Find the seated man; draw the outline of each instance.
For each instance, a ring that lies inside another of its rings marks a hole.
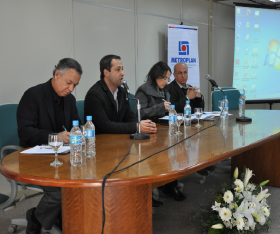
[[[171,104],[175,105],[175,109],[177,113],[183,113],[184,109],[184,107],[186,104],[186,100],[190,100],[191,112],[194,113],[194,108],[204,108],[204,100],[202,95],[198,92],[198,88],[187,85],[188,75],[188,68],[187,64],[183,63],[179,62],[181,63],[177,63],[174,67],[174,72],[173,74],[175,79],[168,85],[170,96],[170,100]]]
[[[174,72],[173,74],[175,79],[168,85],[170,96],[170,102],[175,105],[176,112],[179,113],[184,113],[184,107],[186,104],[186,100],[190,100],[191,111],[192,115],[194,112],[194,108],[203,108],[204,110],[204,99],[200,92],[198,92],[198,88],[187,85],[188,75],[188,68],[187,64],[183,63],[179,62],[181,63],[177,63],[174,67]],[[196,172],[202,176],[206,176],[211,172],[215,170],[215,166],[211,166]]]
[[[48,144],[48,135],[51,133],[62,133],[64,143],[69,143],[69,133],[63,129],[64,125],[69,132],[71,129],[73,120],[80,120],[76,106],[76,102],[75,98],[71,93],[79,83],[82,73],[82,69],[80,65],[76,60],[70,58],[66,58],[59,61],[53,72],[53,77],[45,83],[29,88],[24,94],[21,99],[17,111],[18,135],[20,139],[20,145],[24,147],[29,147],[44,144]],[[36,208],[33,208],[27,211],[26,218],[28,223],[27,225],[26,234],[40,234],[41,227],[47,230],[51,229],[56,220],[61,214],[61,188],[55,187],[42,186],[44,191],[44,195]]]
[[[100,60],[100,80],[95,83],[89,90],[86,95],[84,105],[84,116],[92,116],[92,122],[95,124],[96,134],[107,133],[121,134],[124,133],[135,133],[138,128],[137,118],[131,109],[128,99],[126,97],[126,90],[120,86],[124,75],[122,62],[120,57],[115,55],[107,55]],[[156,133],[156,125],[150,120],[144,120],[140,122],[141,133]]]

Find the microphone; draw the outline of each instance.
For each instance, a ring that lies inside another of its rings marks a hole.
[[[215,80],[214,81],[208,73],[205,77],[205,79],[209,81],[211,83],[212,87],[215,87],[222,91],[221,89],[217,84]]]
[[[129,88],[127,84],[127,81],[126,80],[122,80],[121,84],[122,84],[127,91],[128,94],[130,94]]]

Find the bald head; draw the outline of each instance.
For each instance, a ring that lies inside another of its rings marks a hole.
[[[188,68],[187,64],[180,62],[181,63],[177,63],[174,67],[174,72],[173,74],[176,81],[183,86],[187,86],[186,85],[188,78]]]
[[[175,64],[174,69],[174,73],[176,73],[176,69],[177,65],[182,65],[186,67],[188,70],[188,68],[187,64],[186,64],[182,62],[178,62],[180,63]]]

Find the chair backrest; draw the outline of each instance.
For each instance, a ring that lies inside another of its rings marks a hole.
[[[84,124],[84,100],[76,100],[76,104],[79,116],[81,120],[81,124]]]
[[[17,120],[16,115],[18,104],[2,104],[4,105],[0,105],[0,151],[4,146],[11,145],[19,145],[19,140],[17,132]]]
[[[227,97],[227,98],[229,102],[229,110],[237,110],[239,109],[239,105],[240,91],[235,88],[231,87],[221,87]],[[218,106],[218,102],[219,100],[223,100],[223,94],[220,90],[216,89],[212,92],[212,111],[220,111],[219,107]]]
[[[135,100],[133,100],[129,99],[130,106],[132,111],[135,113]],[[128,95],[133,98],[136,96],[132,94]]]

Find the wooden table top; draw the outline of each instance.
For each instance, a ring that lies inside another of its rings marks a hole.
[[[112,174],[106,182],[106,186],[118,186],[151,183],[179,178],[233,156],[264,143],[280,137],[280,120],[279,122],[280,111],[270,110],[246,110],[246,116],[251,117],[253,122],[242,124],[236,123],[237,111],[229,111],[234,115],[225,121],[219,121],[217,125],[210,128],[180,143],[175,146],[155,155],[148,159],[125,170]],[[70,164],[70,155],[61,155],[57,158],[64,163],[58,167],[52,167],[49,165],[54,159],[54,155],[34,155],[20,154],[20,151],[15,152],[6,157],[0,164],[0,169],[5,176],[18,181],[40,185],[66,187],[100,187],[105,174],[111,171],[124,156],[127,152],[132,142],[129,138],[129,134],[104,134],[96,136],[96,158],[87,158],[83,156],[83,164],[74,168]],[[153,134],[149,140],[139,140],[134,142],[131,148],[131,152],[120,166],[119,169],[123,168],[156,152],[164,149],[171,145],[180,141],[198,131],[194,124],[189,128],[185,129],[182,125],[179,130],[185,134],[180,136],[170,137],[168,134],[168,126],[157,124],[157,134]],[[209,126],[217,122],[203,121],[199,121],[204,128]]]

